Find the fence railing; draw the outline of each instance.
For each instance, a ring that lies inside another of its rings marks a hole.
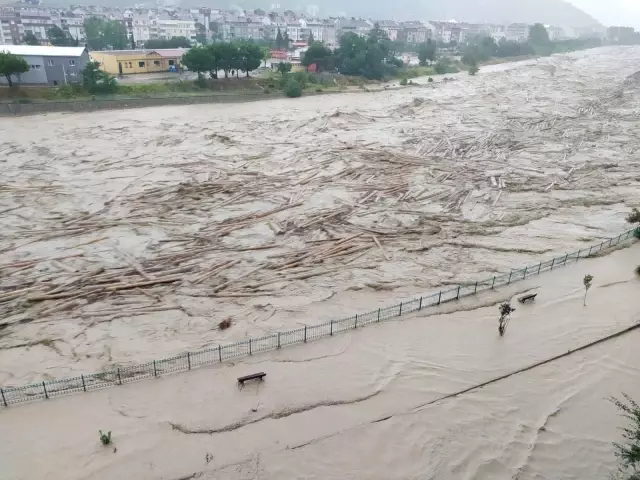
[[[535,275],[561,267],[598,253],[636,236],[640,237],[640,228],[630,230],[591,247],[565,254],[537,264],[472,283],[462,284],[450,289],[402,302],[398,304],[345,318],[316,325],[311,325],[258,338],[249,338],[230,345],[220,345],[214,348],[193,352],[187,352],[173,357],[138,365],[118,368],[114,370],[59,380],[45,381],[21,387],[0,388],[0,403],[6,407],[10,405],[40,399],[47,399],[76,392],[84,392],[175,372],[189,370],[200,366],[223,362],[228,359],[255,354],[338,334],[345,331],[360,328],[431,307],[523,280]]]

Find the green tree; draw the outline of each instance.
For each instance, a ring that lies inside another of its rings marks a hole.
[[[217,72],[217,69],[214,64],[214,57],[216,45],[201,46],[197,46],[192,48],[182,56],[181,63],[188,69],[197,73],[200,78],[204,72]],[[213,77],[217,79],[217,75]]]
[[[262,61],[266,62],[265,63],[265,68],[267,64],[267,60],[271,58],[271,48],[268,46],[261,46],[262,56]]]
[[[469,75],[474,76],[478,73],[479,69],[474,59],[469,66],[469,71],[468,69]]]
[[[623,392],[624,402],[612,397],[609,400],[618,407],[620,414],[632,425],[622,428],[622,436],[626,443],[620,443],[614,442],[614,448],[615,454],[620,463],[620,471],[624,476],[624,480],[636,480],[640,479],[640,405],[628,395]]]
[[[93,50],[101,50],[110,49],[119,50],[126,49],[129,45],[129,41],[127,35],[126,28],[123,23],[117,20],[106,20],[95,17],[88,17],[84,23],[84,27],[88,45]]]
[[[239,61],[240,69],[245,72],[248,78],[250,72],[256,69],[261,65],[263,54],[261,47],[251,42],[244,42],[239,45],[238,51],[239,53]]]
[[[179,36],[177,37],[172,37],[168,39],[156,39],[148,40],[145,44],[145,49],[166,49],[185,48],[189,48],[191,44],[190,40],[183,36]]]
[[[106,94],[115,93],[117,90],[117,84],[116,79],[100,69],[100,62],[90,61],[86,65],[82,72],[83,78],[83,85],[91,94]]]
[[[589,274],[588,274],[584,276],[583,280],[583,284],[585,288],[585,294],[583,302],[583,305],[586,306],[586,302],[587,294],[592,285],[593,276]]]
[[[283,91],[287,97],[296,98],[302,96],[302,86],[294,79],[289,79],[285,86]]]
[[[529,35],[528,39],[536,54],[548,56],[553,52],[553,46],[550,39],[547,31],[545,27],[541,23],[537,23],[530,27]]]
[[[399,62],[392,53],[392,44],[383,30],[376,24],[371,30],[367,38],[363,38],[351,32],[342,35],[339,48],[334,53],[336,66],[340,72],[346,75],[359,75],[371,79],[382,79],[385,75],[396,73]]]
[[[287,31],[285,31],[282,37],[283,47],[284,48],[287,50],[289,50],[291,45],[291,40],[289,36]]]
[[[284,48],[284,39],[281,31],[279,27],[277,30],[276,40],[275,38],[276,49],[280,49]]]
[[[427,61],[433,62],[436,58],[436,47],[432,40],[428,38],[427,42],[421,43],[418,47],[418,58],[421,66],[427,65]]]
[[[9,87],[13,86],[12,76],[14,75],[18,76],[22,73],[28,72],[30,68],[27,62],[20,56],[5,52],[0,51],[0,74],[6,78]]]
[[[284,75],[290,72],[292,68],[292,64],[288,62],[281,62],[277,64],[277,69],[280,74]]]
[[[66,32],[57,26],[54,26],[47,31],[47,36],[51,44],[55,46],[78,46],[78,41],[72,37],[68,32]]]
[[[318,71],[328,71],[334,69],[334,60],[333,53],[330,49],[319,42],[311,44],[303,56],[301,63],[303,66],[308,67],[313,64],[316,64]]]
[[[26,32],[23,38],[23,40],[26,45],[30,45],[35,46],[40,45],[40,42],[36,36],[30,31],[29,31],[27,32]]]
[[[315,41],[312,30],[311,32],[310,30],[307,40],[307,45],[310,46],[315,42]]]

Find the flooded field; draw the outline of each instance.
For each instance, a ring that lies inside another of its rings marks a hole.
[[[206,105],[0,119],[3,178],[0,184],[1,237],[0,292],[0,385],[10,386],[139,363],[306,324],[314,324],[383,306],[449,284],[471,281],[593,244],[627,228],[623,217],[640,199],[639,83],[627,77],[640,69],[640,48],[610,48],[482,69],[477,78],[461,75],[400,90],[323,96],[232,105]],[[224,319],[232,322],[229,329],[218,329]]]
[[[640,399],[640,329],[506,378],[502,377],[623,330],[640,322],[640,280],[630,267],[640,261],[640,243],[602,257],[589,259],[506,288],[455,303],[456,311],[428,316],[415,315],[310,343],[214,366],[97,391],[0,409],[0,433],[4,441],[0,456],[3,480],[42,479],[218,479],[399,479],[558,479],[603,480],[617,468],[611,442],[621,440],[623,421],[607,398],[625,393]],[[503,338],[497,335],[497,304],[532,288],[539,293],[534,304],[512,303],[516,308]],[[260,371],[268,373],[264,382],[236,387],[236,377]],[[595,279],[584,307],[582,277],[589,272]],[[99,443],[98,430],[112,431],[114,445],[105,448]],[[447,399],[446,397],[488,381],[487,385]]]

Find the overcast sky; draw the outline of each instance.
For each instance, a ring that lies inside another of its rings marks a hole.
[[[632,26],[640,30],[640,0],[568,0],[573,4],[591,15],[606,25],[613,25]]]

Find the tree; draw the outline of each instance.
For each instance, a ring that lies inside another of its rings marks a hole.
[[[291,40],[289,36],[287,31],[285,31],[282,37],[283,47],[284,48],[287,50],[289,50],[291,45]]]
[[[421,43],[418,47],[418,58],[421,66],[425,66],[427,63],[427,61],[433,62],[436,58],[436,47],[432,40],[428,38],[427,42]]]
[[[383,30],[376,24],[366,39],[359,36],[354,33],[349,32],[341,36],[339,48],[334,53],[335,63],[340,73],[347,75],[360,75],[370,79],[382,79],[385,75],[397,73],[398,62],[392,53],[392,44]]]
[[[106,20],[95,17],[90,17],[84,20],[84,28],[87,39],[87,43],[92,50],[97,50],[114,49],[119,50],[126,49],[129,44],[126,28],[123,23],[117,20]]]
[[[229,73],[232,69],[236,68],[237,58],[237,49],[235,45],[227,42],[224,42],[217,45],[220,62],[220,66],[225,74],[225,78],[228,78]]]
[[[51,44],[55,46],[78,46],[78,41],[72,37],[68,32],[66,32],[57,26],[54,26],[47,31],[47,36]]]
[[[499,325],[498,329],[500,336],[503,336],[506,330],[506,327],[511,313],[515,311],[515,308],[511,307],[510,302],[503,302],[499,307],[500,316],[499,321]]]
[[[312,30],[311,32],[310,30],[307,40],[307,45],[310,46],[315,42],[315,41]]]
[[[583,302],[583,305],[586,306],[586,302],[587,294],[592,285],[593,276],[589,274],[588,274],[584,276],[583,280],[583,284],[585,288],[585,294]]]
[[[474,59],[471,64],[469,66],[469,75],[474,76],[478,73],[479,69]]]
[[[292,68],[292,64],[288,62],[281,62],[279,63],[278,64],[277,69],[280,74],[284,75],[290,72]]]
[[[284,41],[283,36],[279,27],[277,30],[276,40],[275,38],[276,49],[282,49],[284,46]]]
[[[14,75],[18,76],[22,73],[28,72],[30,68],[27,62],[20,56],[5,52],[0,51],[0,74],[6,78],[9,87],[13,87],[12,76]]]
[[[261,46],[262,56],[262,61],[266,62],[265,63],[265,68],[267,65],[267,60],[271,58],[271,48],[268,46]]]
[[[244,42],[239,45],[239,61],[240,69],[245,72],[247,77],[249,77],[249,72],[258,68],[261,64],[263,57],[263,51],[259,46],[251,42]]]
[[[333,53],[330,49],[319,42],[315,42],[309,46],[302,59],[301,64],[306,67],[308,67],[314,63],[317,67],[317,71],[328,71],[334,69],[334,60]]]
[[[172,37],[168,39],[155,39],[149,40],[144,44],[145,48],[150,49],[167,49],[184,48],[188,48],[192,46],[190,40],[183,36],[179,36],[177,37]]]
[[[200,78],[204,72],[217,72],[217,69],[214,63],[215,45],[209,45],[207,46],[197,46],[192,48],[182,56],[181,63],[188,69],[197,73]],[[218,75],[212,75],[215,79]]]
[[[539,23],[535,23],[530,29],[528,39],[534,50],[538,54],[547,56],[551,54],[553,50],[553,45],[552,45],[547,31],[545,27]]]
[[[104,94],[115,93],[117,90],[117,84],[116,79],[100,69],[100,63],[95,61],[89,61],[86,65],[82,72],[83,78],[83,85],[91,94]]]
[[[40,42],[36,36],[30,31],[29,31],[25,33],[23,40],[26,45],[30,45],[35,46],[40,45]]]
[[[614,447],[615,455],[618,459],[620,463],[620,470],[625,476],[626,480],[636,480],[640,479],[640,405],[628,395],[623,393],[625,401],[621,401],[613,397],[609,398],[612,403],[617,406],[622,417],[631,422],[630,426],[622,428],[623,436],[625,444],[614,442]]]
[[[626,221],[629,223],[634,224],[640,224],[640,210],[637,209],[639,208],[633,208],[631,213],[626,217]]]

